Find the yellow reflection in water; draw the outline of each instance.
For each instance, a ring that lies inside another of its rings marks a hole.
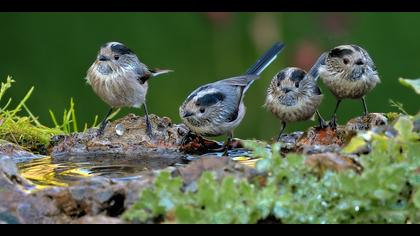
[[[236,161],[237,161],[242,164],[246,165],[252,168],[255,168],[256,166],[256,162],[261,159],[259,158],[253,158],[244,156],[241,156],[237,157],[231,158]]]
[[[61,164],[52,163],[51,157],[44,157],[27,162],[18,164],[19,169],[22,176],[34,184],[36,189],[42,189],[53,186],[57,186],[64,187],[69,186],[69,180],[65,181],[64,179],[67,177],[87,177],[91,176],[76,165],[72,163],[59,163]]]

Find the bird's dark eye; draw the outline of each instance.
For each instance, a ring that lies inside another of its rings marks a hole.
[[[280,87],[280,82],[277,82],[277,87]]]
[[[343,63],[347,65],[349,63],[349,59],[345,58],[343,59]]]
[[[200,110],[200,113],[204,113],[205,112],[205,108],[200,108],[199,112]]]
[[[299,82],[296,82],[295,85],[296,88],[299,88]]]
[[[119,55],[115,55],[114,58],[116,60],[117,60],[121,57]]]

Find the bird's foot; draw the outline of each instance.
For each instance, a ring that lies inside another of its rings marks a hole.
[[[155,139],[155,134],[154,136],[153,130],[151,126],[147,125],[146,132],[147,136],[151,139],[153,139],[151,140]]]
[[[336,129],[338,125],[337,122],[337,117],[334,115],[332,119],[329,123],[329,125],[332,129]]]
[[[96,134],[96,137],[102,137],[104,133],[104,131],[100,129],[99,129]]]
[[[228,153],[229,148],[225,148],[225,150],[223,154],[223,156],[229,156]]]
[[[104,121],[100,126],[98,130],[97,129],[96,137],[100,137],[103,136],[106,126],[106,124],[107,122],[104,123]]]
[[[322,119],[323,120],[319,120],[319,125],[317,126],[321,129],[324,129],[328,127],[329,126],[327,122],[326,121]]]

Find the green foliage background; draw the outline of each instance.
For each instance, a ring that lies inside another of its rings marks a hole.
[[[235,13],[213,17],[206,13],[0,13],[0,25],[1,35],[0,79],[12,74],[17,83],[7,92],[10,97],[23,97],[34,84],[35,90],[27,104],[35,115],[40,116],[40,123],[53,126],[48,109],[61,113],[68,105],[70,97],[74,98],[80,126],[92,120],[96,114],[103,116],[107,109],[106,105],[95,96],[84,80],[86,71],[95,58],[99,46],[108,41],[121,41],[133,49],[146,64],[157,67],[174,69],[175,73],[152,81],[148,99],[150,112],[171,117],[175,122],[179,122],[178,107],[189,93],[199,85],[243,73],[274,40],[283,40],[287,45],[280,58],[262,74],[262,79],[253,85],[246,97],[248,112],[243,123],[236,131],[237,137],[267,139],[276,135],[279,125],[275,118],[262,108],[266,88],[273,75],[286,66],[298,65],[308,69],[309,65],[297,63],[296,54],[303,46],[309,44],[320,50],[327,50],[339,44],[352,43],[359,44],[366,48],[376,62],[383,82],[367,98],[370,111],[385,112],[395,110],[389,106],[389,98],[403,103],[407,111],[412,114],[418,111],[418,99],[414,93],[398,85],[398,77],[418,78],[420,74],[420,31],[415,30],[420,22],[420,13]],[[363,112],[359,101],[348,101],[343,103],[338,117],[342,122]],[[325,117],[330,117],[335,101],[325,88],[326,96],[320,110]],[[310,121],[288,127],[288,132],[311,125]],[[304,49],[300,61],[313,55]],[[133,109],[124,109],[119,116],[130,112],[143,113]]]

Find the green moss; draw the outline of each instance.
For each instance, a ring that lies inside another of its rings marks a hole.
[[[25,104],[30,97],[34,89],[33,86],[14,109],[9,109],[12,99],[9,99],[6,103],[0,110],[0,139],[6,140],[17,144],[27,149],[36,150],[43,146],[48,146],[51,136],[63,133],[60,129],[45,127],[38,120],[30,111]],[[1,103],[6,92],[12,85],[15,81],[9,76],[6,81],[1,83],[0,94],[0,101]],[[20,116],[22,110],[26,110],[26,116]]]
[[[385,113],[384,116],[388,119],[388,123],[392,123],[399,118],[401,114],[400,113],[392,112],[388,112],[390,113]]]

